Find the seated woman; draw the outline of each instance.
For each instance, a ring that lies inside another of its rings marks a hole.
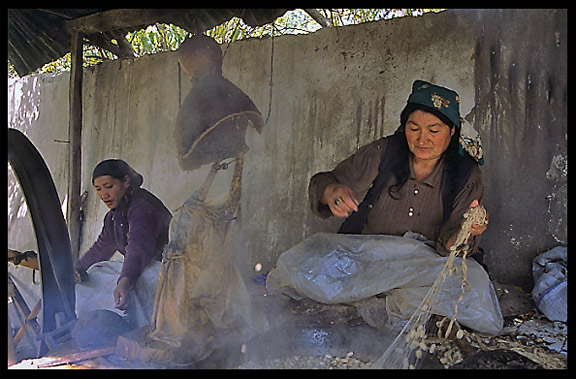
[[[148,264],[153,260],[161,261],[164,245],[168,242],[169,232],[169,226],[172,216],[170,212],[158,198],[148,191],[140,187],[143,182],[143,177],[122,160],[110,159],[99,163],[93,171],[92,182],[97,194],[102,201],[110,210],[106,213],[102,230],[98,238],[91,248],[76,262],[75,276],[78,283],[89,279],[85,271],[94,264],[103,261],[109,260],[116,251],[124,255],[124,260],[119,278],[113,294],[116,308],[126,310],[130,291]]]
[[[350,233],[402,235],[409,231],[420,234],[427,239],[437,242],[436,246],[439,253],[446,255],[453,243],[464,213],[468,208],[482,202],[484,190],[481,172],[476,161],[460,148],[460,131],[462,125],[459,110],[459,98],[457,92],[422,81],[416,81],[406,106],[401,114],[401,124],[394,135],[377,140],[361,148],[353,155],[339,164],[333,171],[320,173],[312,177],[309,187],[309,195],[313,212],[324,219],[331,216],[348,217],[339,232]],[[471,252],[477,250],[480,235],[486,230],[487,224],[472,226]],[[364,201],[360,205],[358,199],[365,194]]]
[[[479,165],[483,163],[482,152],[472,128],[460,118],[458,94],[449,89],[418,80],[413,83],[412,92],[400,117],[401,125],[394,134],[377,140],[362,147],[354,154],[337,165],[334,170],[313,175],[309,185],[309,196],[312,212],[324,219],[333,216],[346,218],[339,229],[341,237],[319,233],[281,255],[274,270],[268,275],[267,284],[270,289],[293,288],[300,294],[321,302],[336,303],[353,303],[371,296],[385,294],[387,311],[393,310],[402,317],[410,317],[440,272],[461,228],[465,212],[481,204],[484,196],[484,186]],[[466,295],[459,307],[459,321],[468,326],[492,334],[499,333],[503,320],[488,275],[477,262],[470,260],[468,274],[472,289]],[[465,246],[469,254],[477,252],[481,234],[487,229],[487,222],[471,225],[469,239],[457,247]],[[436,307],[437,314],[451,315],[460,290],[457,282],[455,291],[443,308]],[[416,236],[419,241],[402,236]]]

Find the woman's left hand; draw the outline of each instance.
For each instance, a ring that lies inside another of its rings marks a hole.
[[[473,236],[477,236],[482,234],[486,231],[488,224],[488,220],[489,214],[488,216],[488,211],[486,211],[486,219],[485,223],[479,224],[475,224],[471,225],[470,230],[470,235]],[[479,204],[478,200],[473,200],[471,204],[470,203],[470,208],[474,208],[478,206]]]
[[[486,218],[484,223],[480,224],[472,224],[470,228],[470,235],[468,241],[471,237],[478,236],[484,233],[487,228],[488,224],[488,213],[486,210]],[[445,248],[448,251],[450,251],[452,246],[455,244],[459,231],[458,231],[450,237],[446,243]],[[476,208],[479,204],[478,200],[473,200],[471,204],[470,203],[470,208]]]
[[[113,295],[114,295],[115,307],[121,310],[125,311],[127,307],[128,303],[129,293],[131,289],[132,285],[131,280],[127,277],[121,277],[118,281],[115,289]]]

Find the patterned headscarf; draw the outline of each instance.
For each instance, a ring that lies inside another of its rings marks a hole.
[[[464,119],[461,119],[462,125],[460,132],[459,143],[459,154],[463,156],[464,152],[465,152],[478,162],[479,166],[484,164],[483,152],[482,145],[479,133],[475,130],[470,122]]]
[[[458,153],[461,155],[468,154],[481,165],[484,163],[482,146],[479,134],[468,121],[461,118],[460,115],[459,105],[460,101],[458,93],[447,88],[435,85],[422,80],[416,80],[413,84],[411,93],[408,99],[408,103],[423,105],[428,108],[443,115],[453,123],[459,133],[459,149]]]

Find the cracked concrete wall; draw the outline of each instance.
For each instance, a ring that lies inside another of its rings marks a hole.
[[[483,244],[492,276],[503,282],[515,283],[528,290],[532,285],[531,266],[534,256],[559,244],[567,245],[567,10],[539,10],[489,10],[477,12],[467,11],[458,12],[462,23],[472,26],[475,46],[475,105],[470,117],[482,136],[487,156],[485,169],[487,193],[486,200],[487,208],[492,210],[491,221],[497,221],[496,225],[488,229]]]
[[[559,243],[566,244],[566,182],[567,174],[566,119],[566,11],[542,10],[456,10],[414,18],[405,18],[340,28],[325,28],[313,34],[241,41],[224,47],[224,75],[252,98],[268,122],[261,136],[249,129],[246,140],[250,148],[245,159],[242,194],[242,217],[250,255],[247,265],[262,264],[266,273],[282,252],[317,231],[336,231],[339,221],[317,219],[308,208],[307,187],[309,178],[318,171],[331,169],[363,144],[394,131],[414,80],[425,79],[452,88],[460,93],[462,114],[472,120],[483,138],[487,158],[483,169],[487,186],[486,205],[492,216],[483,244],[491,274],[495,280],[531,288],[531,261],[535,255]],[[157,194],[172,211],[201,186],[210,166],[191,172],[182,172],[178,166],[172,130],[179,105],[191,86],[179,70],[175,52],[129,60],[108,62],[85,71],[82,190],[89,191],[81,251],[85,251],[98,236],[106,209],[97,198],[90,182],[91,170],[100,160],[112,157],[123,158],[144,176],[144,187]],[[66,195],[66,145],[55,140],[67,140],[68,73],[55,77],[27,77],[9,84],[9,126],[23,130],[43,154],[55,178],[61,202]],[[9,198],[9,244],[11,248],[33,249],[30,234],[23,231],[22,199],[13,183]],[[218,173],[212,194],[228,190],[232,172]]]

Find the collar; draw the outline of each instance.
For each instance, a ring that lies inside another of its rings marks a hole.
[[[134,192],[135,193],[137,189],[136,189],[131,192],[131,193],[124,196],[120,202],[120,204],[114,209],[110,210],[112,216],[113,221],[117,215],[122,214],[123,214],[125,210],[129,207],[130,202],[134,196]]]
[[[409,157],[410,167],[410,179],[415,180],[428,185],[432,187],[439,187],[441,184],[442,177],[444,165],[444,156],[441,157],[431,174],[422,180],[418,180],[415,175],[413,168],[413,158],[411,153]]]

